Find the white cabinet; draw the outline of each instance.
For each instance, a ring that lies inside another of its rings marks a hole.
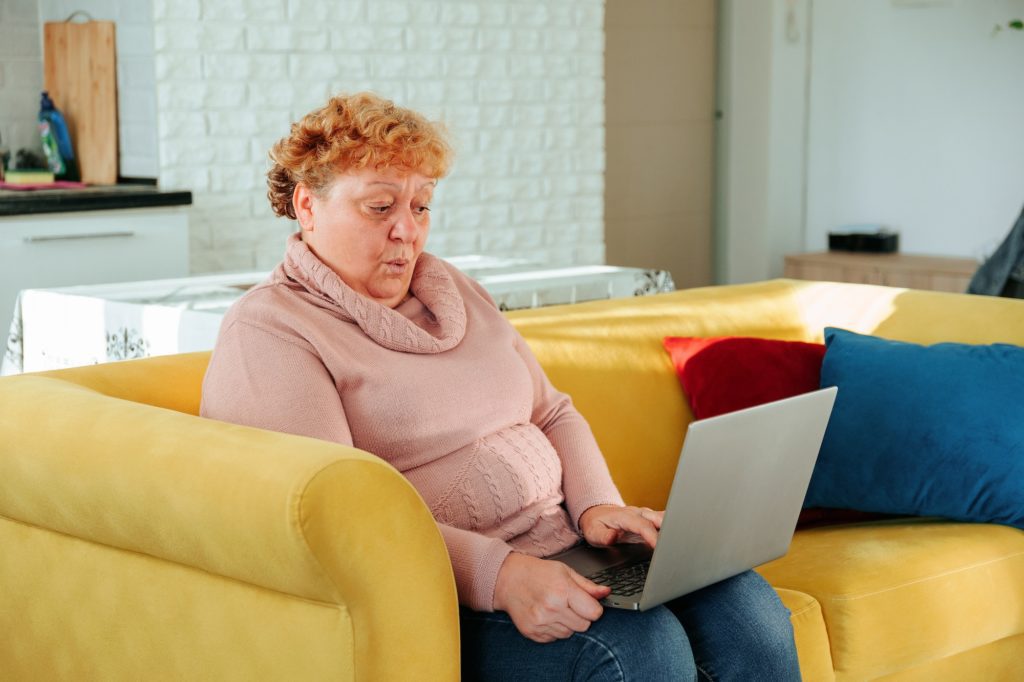
[[[188,275],[188,220],[186,206],[18,215],[0,217],[0,331],[5,332],[12,318],[17,293],[22,289],[182,277]]]

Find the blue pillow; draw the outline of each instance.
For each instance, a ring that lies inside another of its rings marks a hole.
[[[928,346],[882,339],[833,328],[825,329],[826,350],[821,371],[821,387],[840,387],[804,507],[834,507],[886,513],[944,517],[955,520],[999,523],[1024,528],[1024,348],[1007,344],[975,345],[944,343]]]

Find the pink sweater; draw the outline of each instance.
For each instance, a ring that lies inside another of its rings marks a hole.
[[[383,458],[406,476],[422,496],[439,525],[451,559],[461,603],[478,610],[493,610],[494,583],[502,563],[512,550],[544,558],[578,542],[578,519],[585,510],[597,504],[623,504],[591,431],[566,394],[555,391],[526,344],[478,284],[438,258],[422,253],[411,281],[412,297],[392,310],[354,292],[297,237],[291,235],[285,259],[265,282],[247,292],[227,313],[203,384],[202,416],[353,445]]]

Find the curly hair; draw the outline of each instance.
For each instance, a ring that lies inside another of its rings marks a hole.
[[[325,106],[313,111],[291,125],[290,133],[272,146],[269,155],[274,165],[268,173],[268,197],[275,215],[296,219],[292,199],[296,184],[301,182],[315,192],[322,190],[337,173],[367,167],[379,169],[396,167],[414,170],[430,177],[441,178],[447,173],[453,153],[443,126],[409,109],[397,106],[391,101],[369,92],[331,97]]]

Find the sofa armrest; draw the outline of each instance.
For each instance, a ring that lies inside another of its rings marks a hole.
[[[434,520],[413,487],[386,462],[357,449],[312,439],[238,426],[107,396],[55,376],[21,375],[0,380],[0,516],[107,546],[136,552],[302,598],[342,605],[353,622],[354,675],[360,679],[458,678],[458,615],[454,582],[447,553]]]

